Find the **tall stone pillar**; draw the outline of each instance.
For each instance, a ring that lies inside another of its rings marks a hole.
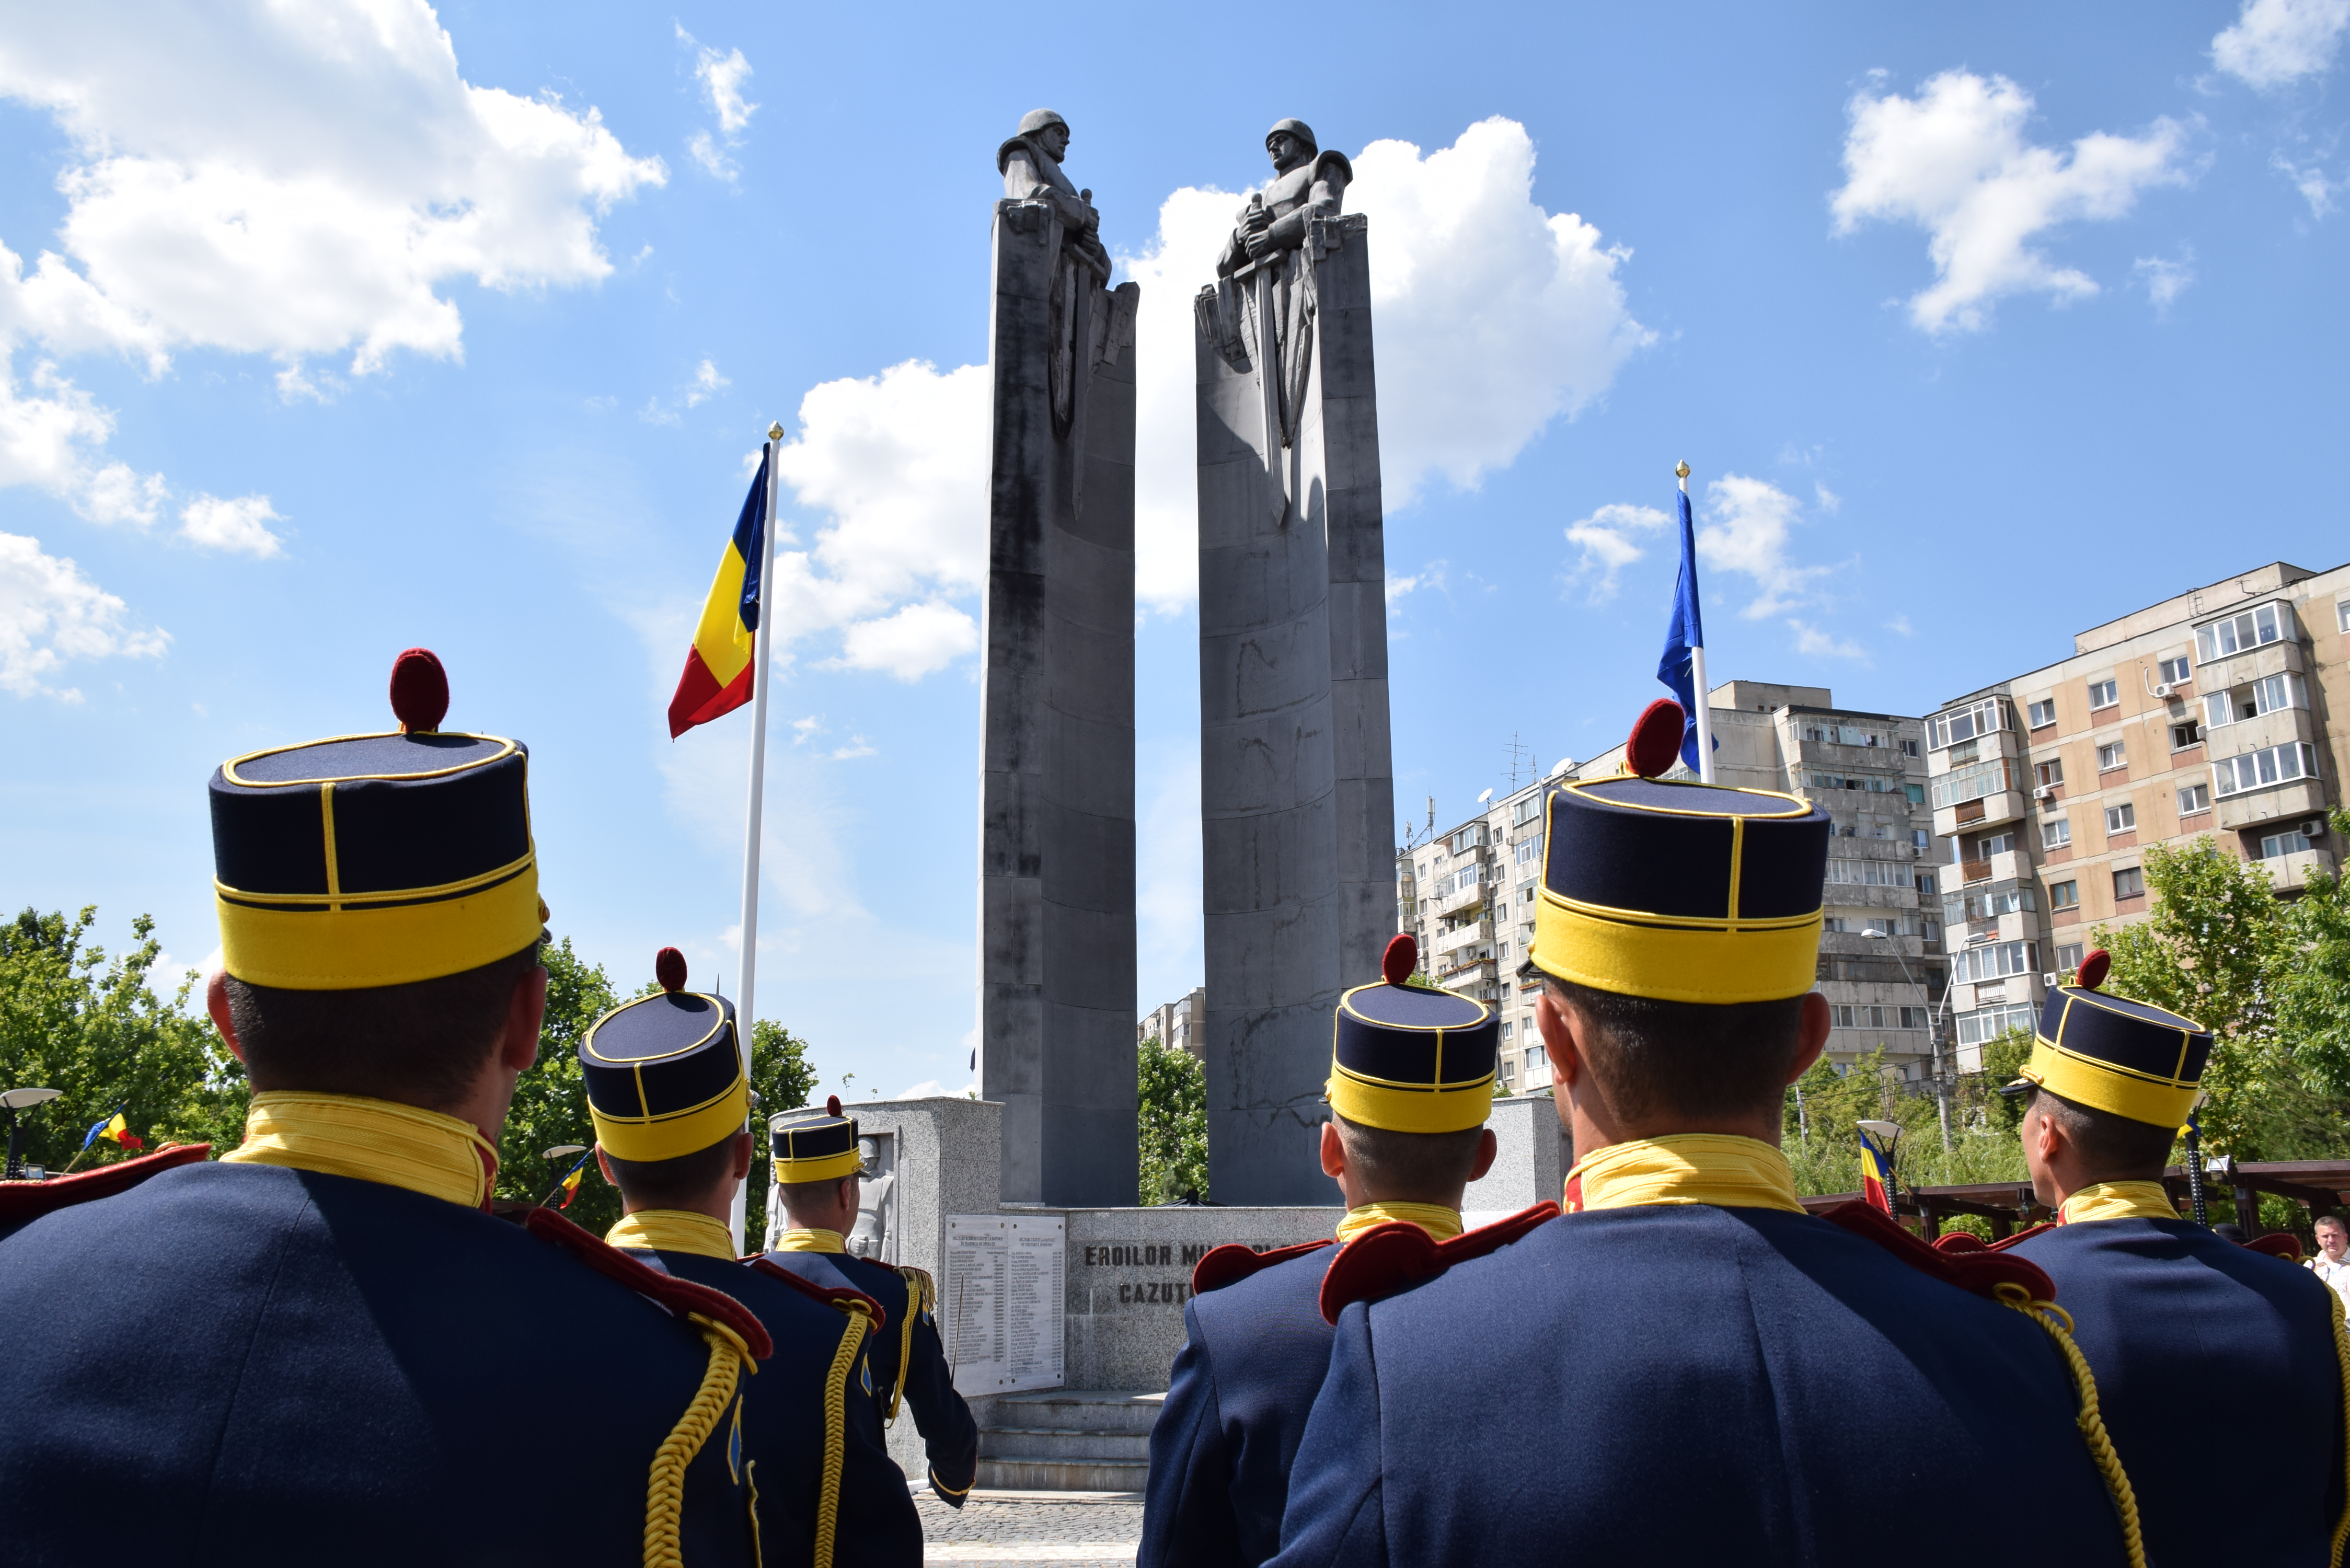
[[[1134,570],[1135,314],[1139,286],[1103,288],[1109,266],[1087,222],[1092,210],[1058,173],[1067,128],[1040,110],[998,156],[1013,195],[994,214],[991,341],[993,447],[983,671],[978,1074],[983,1098],[1003,1103],[1002,1199],[1061,1206],[1130,1205],[1137,1198]]]
[[[1211,1195],[1219,1204],[1326,1204],[1333,1189],[1315,1153],[1336,1003],[1343,988],[1378,980],[1382,946],[1394,929],[1393,797],[1386,639],[1384,555],[1366,218],[1335,212],[1345,161],[1281,148],[1284,121],[1268,142],[1296,169],[1270,189],[1295,187],[1302,244],[1253,263],[1228,250],[1225,279],[1198,297],[1197,379],[1207,1085]]]

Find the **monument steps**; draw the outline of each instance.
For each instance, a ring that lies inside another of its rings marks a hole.
[[[1141,1492],[1147,1480],[1149,1434],[1164,1402],[1163,1392],[1061,1389],[1002,1397],[991,1401],[981,1422],[978,1484],[983,1490]]]

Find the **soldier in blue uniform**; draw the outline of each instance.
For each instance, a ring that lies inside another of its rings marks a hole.
[[[1216,1248],[1199,1262],[1185,1310],[1186,1344],[1174,1363],[1166,1400],[1150,1437],[1150,1468],[1138,1568],[1191,1568],[1264,1563],[1277,1552],[1290,1468],[1326,1366],[1333,1331],[1320,1311],[1325,1274],[1338,1248],[1381,1225],[1403,1223],[1442,1243],[1462,1234],[1461,1191],[1492,1166],[1497,1142],[1486,1127],[1494,1087],[1498,1020],[1490,1007],[1466,996],[1407,983],[1419,958],[1413,938],[1398,935],[1383,957],[1384,982],[1347,991],[1336,1010],[1328,1098],[1334,1116],[1320,1127],[1320,1158],[1348,1206],[1334,1238],[1259,1253],[1239,1244]],[[1534,1222],[1556,1213],[1555,1204],[1542,1204]]]
[[[1999,1549],[1978,1532],[1919,1528],[1919,1498],[1963,1476],[2030,1477],[2030,1501],[2003,1513],[1999,1534],[2069,1568],[2138,1562],[2128,1481],[2097,1446],[2091,1389],[2077,1383],[2043,1275],[2007,1258],[1949,1260],[1860,1204],[1828,1219],[1804,1213],[1779,1141],[1784,1087],[1819,1056],[1830,1030],[1827,1006],[1813,990],[1831,819],[1795,796],[1659,779],[1678,752],[1684,722],[1675,704],[1657,703],[1635,728],[1626,776],[1564,784],[1544,799],[1544,869],[1533,961],[1559,1110],[1577,1150],[1563,1216],[1483,1256],[1435,1258],[1424,1243],[1375,1250],[1376,1231],[1340,1253],[1323,1293],[1340,1311],[1330,1362],[1293,1471],[1278,1566],[1540,1563],[1876,1563],[1895,1542],[1906,1563],[1976,1565]]]
[[[2346,1526],[2345,1403],[2350,1375],[2337,1297],[2305,1270],[2225,1240],[2178,1215],[2160,1180],[2174,1138],[2193,1107],[2212,1038],[2199,1023],[2164,1010],[2098,991],[2108,961],[2101,950],[2084,961],[2077,983],[2049,994],[2023,1075],[2002,1093],[2031,1096],[2020,1131],[2036,1196],[2056,1210],[2055,1220],[2012,1241],[2002,1250],[2034,1262],[2054,1280],[2099,1385],[2106,1424],[2138,1489],[2147,1554],[2158,1563],[2257,1563],[2282,1568],[2337,1564]],[[2182,1420],[2199,1430],[2258,1436],[2265,1501],[2254,1510],[2213,1508],[2205,1458],[2181,1429]]]
[[[959,1510],[976,1480],[978,1429],[966,1403],[955,1389],[936,1321],[937,1289],[927,1271],[851,1255],[845,1241],[858,1216],[861,1159],[856,1121],[845,1116],[836,1096],[824,1108],[790,1111],[774,1117],[769,1127],[774,1177],[771,1201],[780,1204],[789,1224],[762,1261],[827,1288],[856,1290],[881,1303],[889,1322],[871,1347],[872,1372],[887,1421],[894,1425],[901,1406],[910,1407],[926,1449],[929,1485],[940,1500]]]
[[[734,1296],[757,1314],[776,1347],[743,1395],[743,1468],[756,1504],[762,1560],[767,1568],[918,1568],[924,1553],[920,1525],[902,1475],[888,1456],[868,1353],[875,1335],[886,1327],[881,1305],[854,1290],[822,1287],[759,1260],[738,1262],[731,1220],[733,1201],[756,1154],[734,1009],[726,998],[686,991],[686,962],[677,949],[663,949],[655,961],[661,992],[626,1003],[592,1024],[578,1046],[602,1169],[622,1194],[624,1215],[604,1240],[666,1272]]]
[[[518,1076],[534,1064],[547,985],[524,746],[510,739],[440,731],[448,690],[437,659],[412,649],[395,665],[391,694],[400,730],[257,751],[223,764],[209,785],[224,972],[210,988],[211,1012],[255,1088],[244,1144],[219,1162],[176,1163],[113,1195],[77,1203],[70,1182],[57,1183],[58,1207],[0,1241],[1,1557],[13,1564],[84,1563],[126,1540],[142,1555],[187,1563],[504,1564],[751,1563],[755,1542],[738,1445],[739,1387],[770,1347],[759,1321],[729,1297],[650,1269],[544,1210],[520,1227],[489,1213],[499,1133]]]

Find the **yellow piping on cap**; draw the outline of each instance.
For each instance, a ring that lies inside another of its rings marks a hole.
[[[1544,888],[1538,902],[1534,961],[1538,969],[1560,979],[1610,992],[1676,1002],[1719,1004],[1787,999],[1809,992],[1816,981],[1823,912],[1756,919],[1687,919],[1628,911],[1607,911]]]

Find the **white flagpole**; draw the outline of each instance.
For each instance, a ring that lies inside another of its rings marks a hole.
[[[1694,715],[1700,760],[1700,775],[1702,782],[1709,784],[1715,783],[1715,764],[1710,713],[1710,701],[1704,649],[1699,645],[1690,649],[1692,685],[1696,708]],[[1687,498],[1690,468],[1684,462],[1677,465],[1677,477],[1680,496]],[[1696,563],[1692,555],[1690,568],[1694,576]]]
[[[766,741],[770,651],[774,618],[771,589],[779,477],[777,459],[784,431],[779,422],[771,424],[764,457],[767,477],[759,580],[758,625],[754,630],[752,680],[753,741],[750,758],[745,849],[742,902],[742,950],[737,1000],[738,1042],[745,1080],[752,1071],[752,1041],[754,1025],[756,950],[764,753]],[[735,1190],[731,1216],[738,1253],[749,1251],[746,1240],[748,1181]]]

